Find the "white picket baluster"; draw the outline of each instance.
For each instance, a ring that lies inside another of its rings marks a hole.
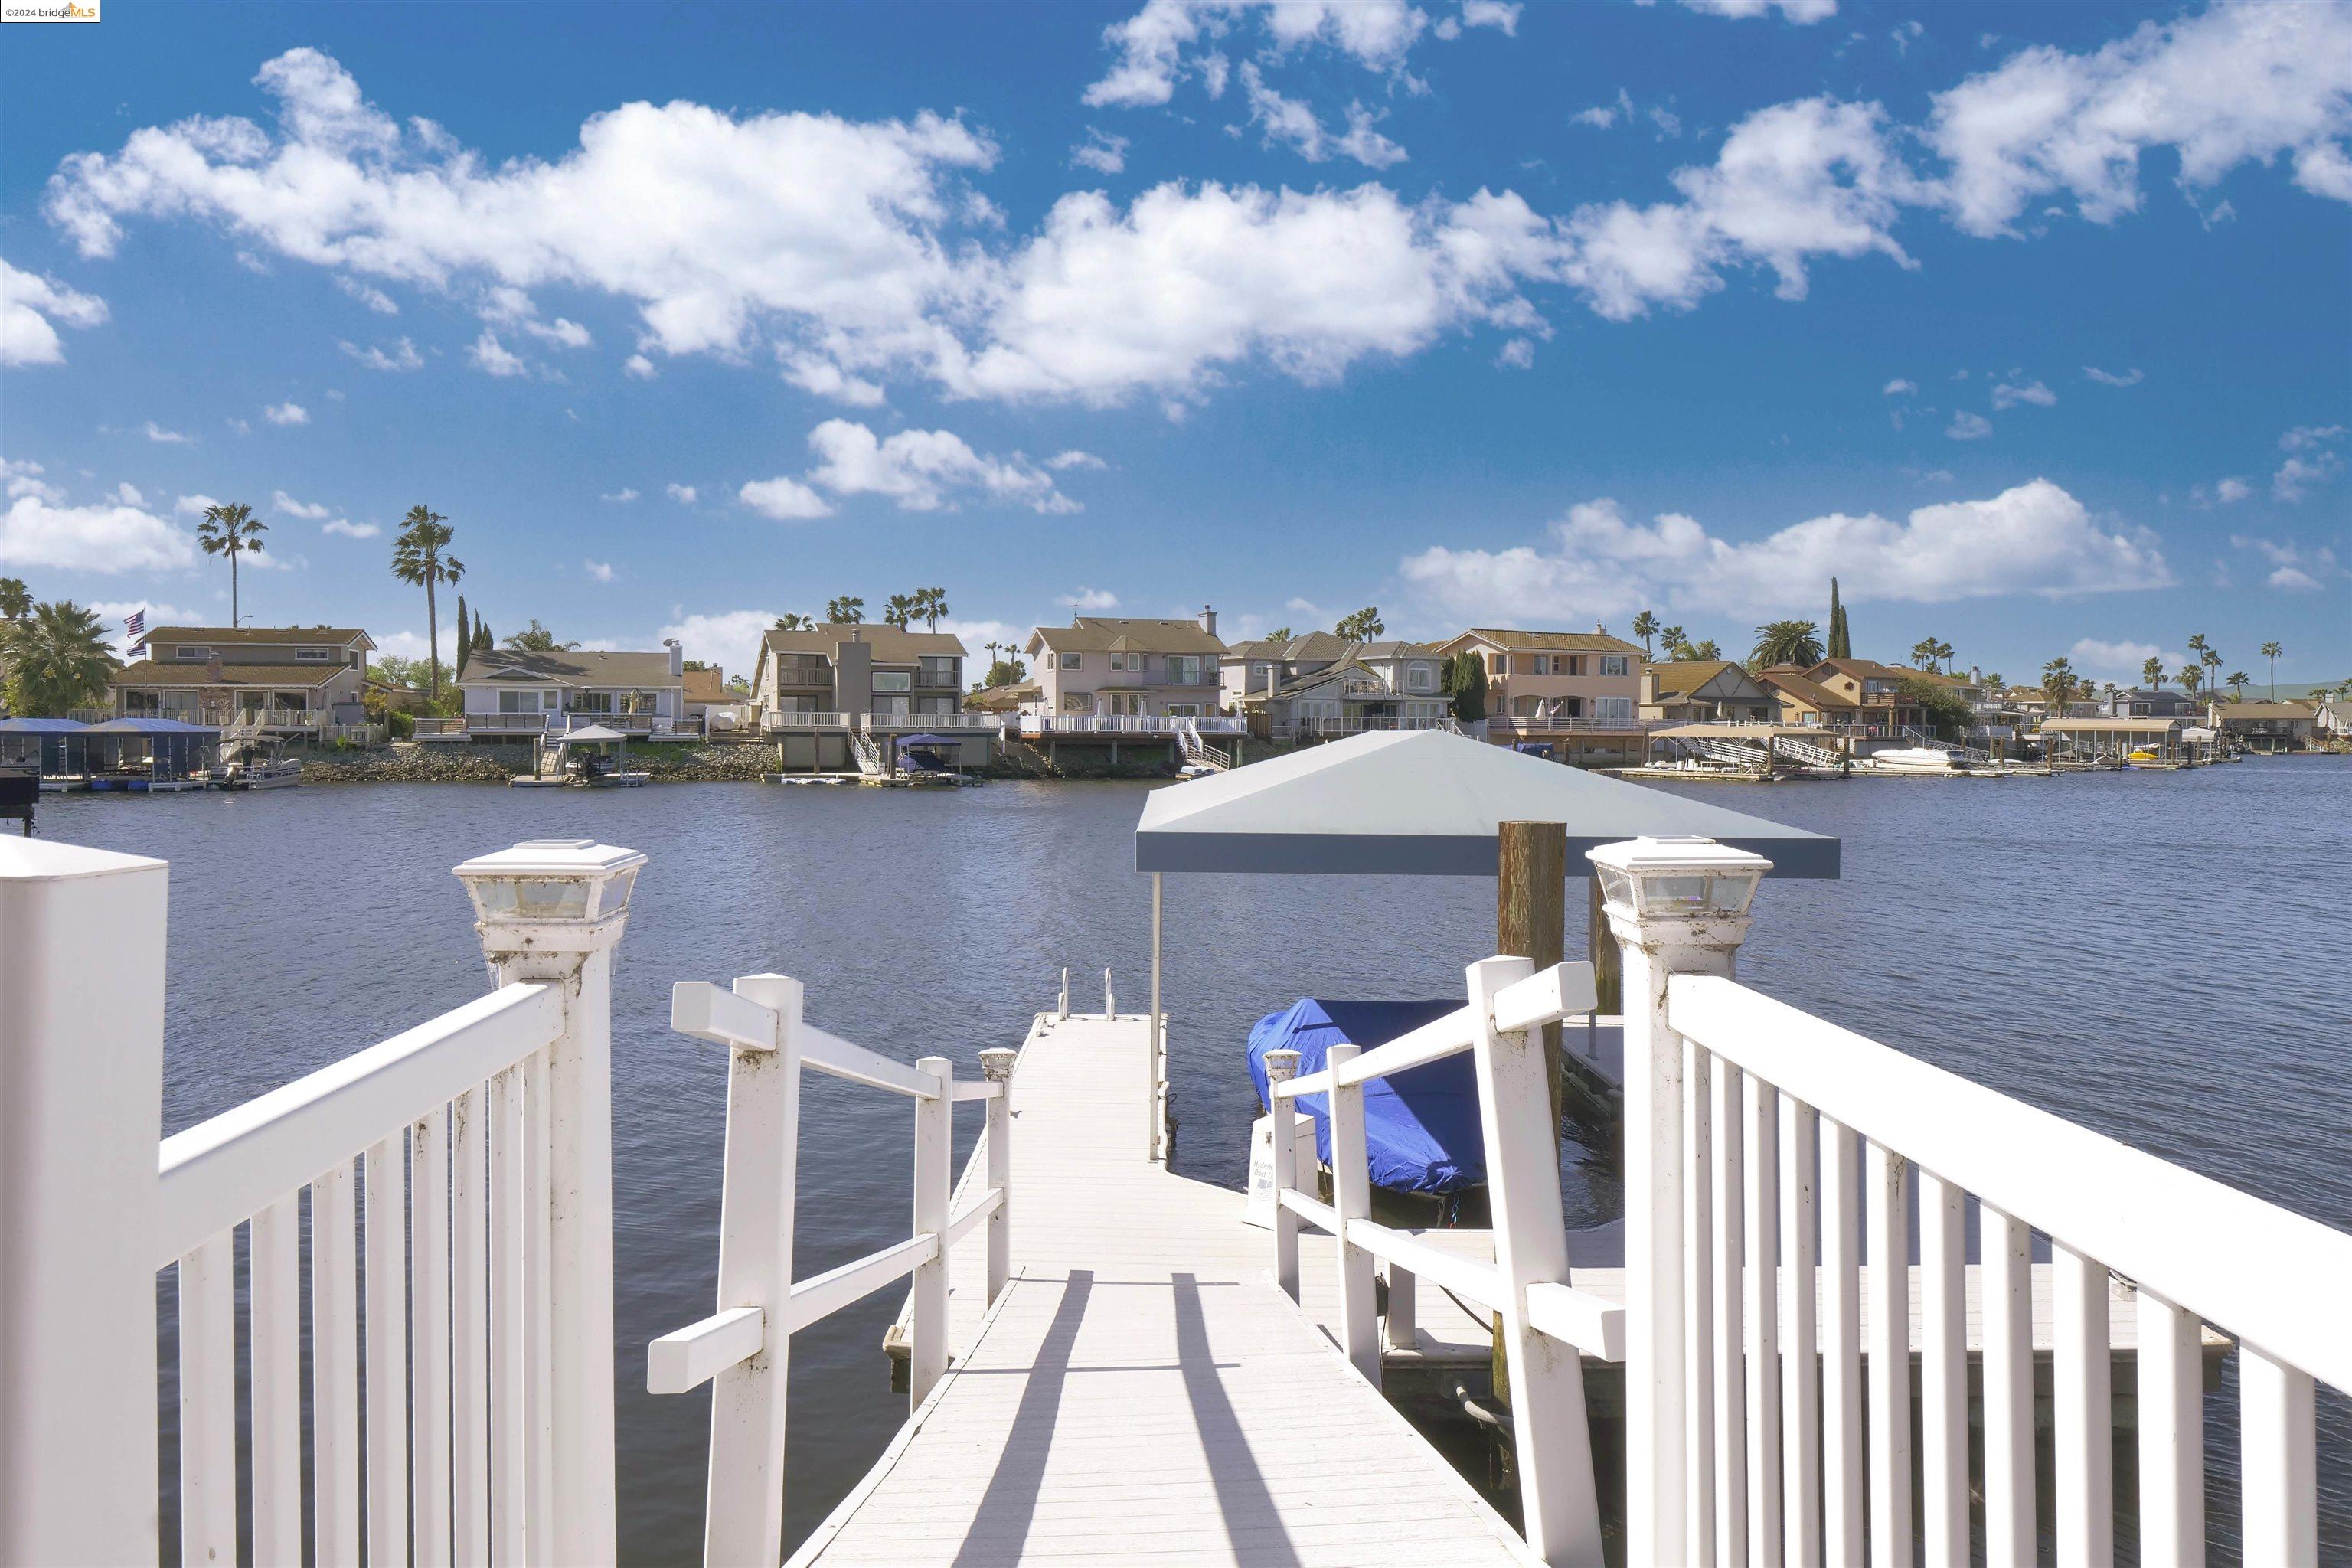
[[[2021,1220],[1980,1204],[1980,1269],[1985,1468],[1985,1509],[1988,1568],[2034,1568],[2037,1542],[2036,1521],[2031,1230]]]
[[[2137,1300],[2137,1356],[2140,1561],[2197,1568],[2204,1560],[2203,1413],[2199,1321],[2150,1290],[2141,1289]]]
[[[405,1563],[409,1545],[407,1309],[407,1215],[404,1137],[399,1131],[368,1148],[364,1163],[366,1290],[366,1394],[368,1547],[371,1563],[387,1564]]]
[[[502,1566],[529,1562],[525,1460],[527,1419],[524,1333],[522,1170],[523,1122],[520,1070],[511,1067],[494,1076],[488,1087],[489,1309],[488,1314],[490,1521],[492,1560]]]
[[[299,1563],[301,1558],[302,1437],[300,1369],[300,1200],[299,1191],[286,1194],[254,1215],[248,1228],[253,1560],[263,1566]]]
[[[314,1179],[311,1188],[311,1205],[314,1555],[320,1563],[345,1564],[359,1562],[361,1549],[360,1424],[355,1178],[348,1161]]]
[[[488,1238],[489,1195],[487,1163],[488,1090],[476,1088],[460,1096],[452,1109],[452,1316],[454,1561],[458,1568],[480,1568],[490,1562],[489,1390]]]
[[[236,1354],[234,1312],[234,1232],[222,1232],[182,1258],[178,1266],[181,1562],[187,1568],[235,1562],[237,1542],[236,1438]]]
[[[451,1489],[449,1149],[446,1110],[438,1108],[411,1126],[414,1252],[411,1331],[414,1349],[414,1406],[415,1553],[418,1568],[446,1568],[451,1560]]]
[[[2248,1343],[2240,1352],[2243,1538],[2243,1562],[2291,1568],[2309,1568],[2318,1563],[2314,1381],[2310,1374],[2279,1362]]]
[[[916,1069],[937,1079],[940,1092],[916,1101],[913,1219],[914,1235],[936,1234],[940,1239],[936,1256],[915,1269],[912,1290],[914,1306],[908,1369],[910,1403],[919,1407],[949,1367],[947,1304],[949,1258],[947,1235],[953,1176],[950,1166],[953,1063],[943,1056],[919,1058]],[[1107,1013],[1108,973],[1106,970]]]
[[[1349,1238],[1348,1222],[1370,1218],[1370,1184],[1361,1084],[1340,1084],[1337,1076],[1360,1052],[1358,1045],[1343,1043],[1331,1046],[1326,1054],[1326,1068],[1334,1078],[1328,1099],[1330,1138],[1333,1205],[1340,1222],[1335,1238],[1343,1348],[1357,1370],[1376,1387],[1380,1385],[1382,1367],[1378,1333],[1372,1255]]]
[[[1282,1194],[1296,1188],[1298,1179],[1296,1156],[1297,1107],[1295,1099],[1273,1093],[1273,1086],[1295,1079],[1302,1057],[1296,1049],[1279,1048],[1266,1052],[1265,1062],[1269,1083],[1272,1158],[1275,1178],[1275,1203],[1272,1229],[1276,1284],[1296,1302],[1300,1297],[1298,1217],[1282,1203]]]
[[[1863,1407],[1864,1385],[1860,1323],[1863,1221],[1861,1143],[1854,1131],[1823,1117],[1821,1144],[1822,1194],[1822,1279],[1825,1292],[1822,1334],[1823,1562],[1832,1565],[1860,1563],[1864,1557],[1864,1506],[1868,1491]]]
[[[1967,1568],[1969,1556],[1969,1460],[1965,1293],[1965,1196],[1960,1189],[1930,1172],[1919,1173],[1921,1245],[1920,1289],[1922,1310],[1922,1516],[1927,1568]]]
[[[1873,1568],[1910,1568],[1912,1523],[1908,1251],[1908,1163],[1874,1141],[1868,1146],[1866,1187],[1869,1266],[1869,1351],[1870,1559]]]
[[[1747,1427],[1744,1356],[1742,1139],[1741,1135],[1742,1073],[1719,1058],[1714,1064],[1710,1094],[1713,1149],[1713,1262],[1716,1409],[1715,1504],[1717,1561],[1728,1565],[1745,1564],[1748,1555],[1747,1527]]]
[[[1784,1093],[1780,1100],[1781,1380],[1784,1561],[1793,1568],[1807,1568],[1822,1560],[1822,1506],[1816,1289],[1816,1181],[1818,1119],[1811,1108]]]
[[[2057,1556],[2060,1568],[2104,1568],[2113,1561],[2110,1338],[2106,1268],[2053,1238],[2053,1425],[2056,1481],[2055,1510]]]
[[[1748,1426],[1748,1546],[1751,1562],[1765,1565],[1778,1561],[1782,1547],[1779,1324],[1777,1279],[1779,1250],[1776,1181],[1779,1164],[1778,1094],[1754,1075],[1744,1075],[1743,1303],[1746,1334],[1746,1385]]]
[[[992,1306],[1009,1281],[1011,1255],[1012,1081],[1019,1053],[1009,1048],[990,1048],[980,1053],[984,1079],[997,1085],[997,1092],[985,1102],[986,1184],[989,1190],[999,1194],[997,1205],[986,1220],[986,1300]]]
[[[540,1049],[525,1058],[520,1067],[522,1110],[520,1191],[521,1194],[522,1352],[524,1366],[524,1499],[526,1552],[532,1563],[548,1561],[554,1550],[556,1494],[553,1381],[551,1228],[553,1215],[549,1052]]]
[[[1714,1164],[1712,1079],[1716,1068],[1710,1053],[1686,1041],[1682,1104],[1685,1161],[1684,1189],[1685,1394],[1689,1407],[1684,1432],[1687,1484],[1685,1500],[1685,1532],[1692,1563],[1710,1565],[1717,1561],[1717,1423],[1719,1418],[1714,1286]]]

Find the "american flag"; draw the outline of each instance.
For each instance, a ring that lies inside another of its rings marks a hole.
[[[125,631],[132,645],[131,651],[134,655],[144,653],[146,619],[143,608],[131,613],[125,622]]]

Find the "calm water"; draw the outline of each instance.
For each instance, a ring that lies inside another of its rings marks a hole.
[[[527,837],[588,836],[647,851],[615,990],[620,1512],[625,1562],[692,1562],[698,1554],[707,1394],[656,1399],[643,1393],[643,1343],[709,1311],[716,1261],[724,1053],[667,1032],[668,984],[772,969],[804,978],[812,1020],[905,1059],[1016,1044],[1067,963],[1077,1006],[1097,1006],[1104,964],[1130,1010],[1148,995],[1149,884],[1130,869],[1142,785],[1000,784],[944,794],[704,784],[605,794],[379,784],[243,795],[47,797],[43,834],[173,862],[165,1131],[184,1127],[449,1007],[486,984],[454,861]],[[2340,977],[2352,934],[2352,761],[2309,758],[2205,770],[1972,784],[1896,780],[1698,794],[1845,838],[1845,880],[1766,886],[1741,977],[1792,1003],[2335,1226],[2352,1230],[2352,1038]],[[1166,904],[1179,1168],[1239,1186],[1254,1100],[1238,1054],[1250,1023],[1297,998],[1458,995],[1462,964],[1491,948],[1493,883],[1471,879],[1171,878]],[[787,1538],[797,1542],[866,1469],[904,1415],[878,1343],[898,1298],[888,1291],[795,1339]],[[906,1235],[911,1125],[903,1101],[813,1077],[803,1104],[798,1272],[806,1276]],[[2352,1557],[2352,1418],[2323,1394],[2324,1553]],[[1586,1170],[1568,1188],[1572,1225],[1614,1216],[1621,1198],[1607,1170]]]

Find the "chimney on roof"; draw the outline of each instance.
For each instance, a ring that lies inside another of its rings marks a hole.
[[[217,652],[208,656],[206,667],[206,676],[208,684],[218,686],[224,682],[223,662]]]
[[[1217,616],[1213,606],[1204,604],[1203,607],[1200,615],[1200,624],[1206,634],[1214,637],[1217,633]]]
[[[676,638],[666,638],[663,645],[669,650],[669,674],[675,678],[683,676],[683,653],[681,642]]]

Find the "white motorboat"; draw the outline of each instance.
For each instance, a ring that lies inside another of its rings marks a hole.
[[[296,786],[301,783],[302,763],[284,756],[282,741],[257,739],[243,742],[222,768],[215,771],[212,781],[216,787],[232,790],[262,790]]]
[[[1937,746],[1912,746],[1880,751],[1856,763],[1858,769],[1874,773],[1918,775],[1948,775],[1969,773],[1974,765],[1959,749]]]

